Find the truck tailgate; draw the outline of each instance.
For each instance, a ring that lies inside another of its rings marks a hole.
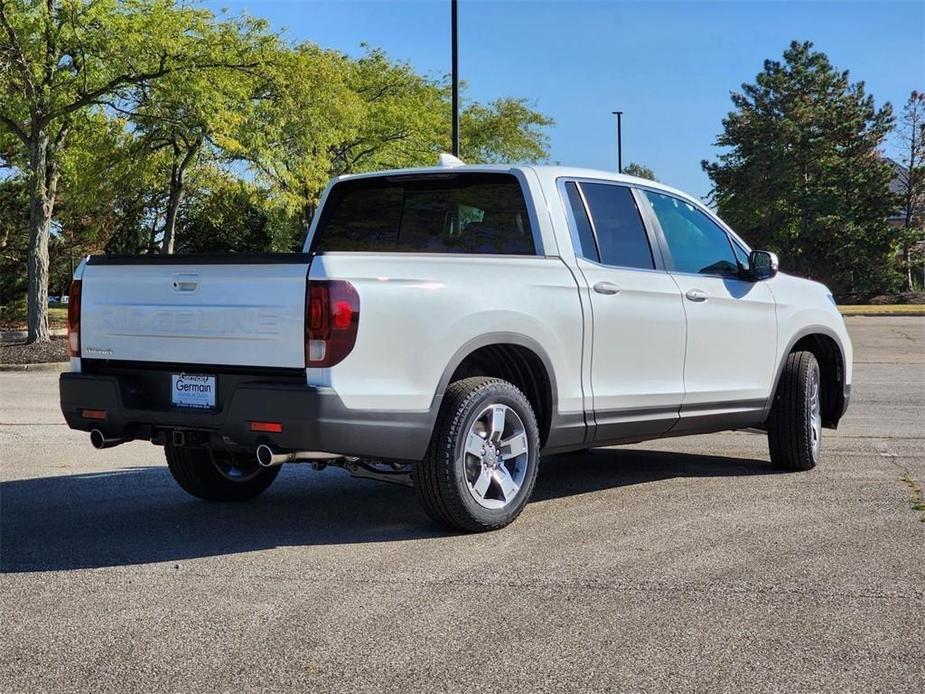
[[[185,364],[280,367],[304,367],[304,305],[309,256],[304,254],[280,254],[276,255],[201,257],[197,256],[113,257],[98,256],[90,258],[82,274],[81,356],[85,358]]]

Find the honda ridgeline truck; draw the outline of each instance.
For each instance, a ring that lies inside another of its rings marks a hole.
[[[338,465],[359,476],[412,484],[429,516],[445,526],[472,531],[500,528],[515,519],[532,495],[542,455],[661,438],[745,428],[765,429],[774,466],[806,471],[819,461],[822,427],[835,428],[848,405],[852,372],[852,346],[828,288],[778,272],[776,256],[750,247],[698,200],[655,182],[599,171],[557,167],[468,166],[445,155],[437,167],[339,177],[328,185],[301,254],[89,257],[76,271],[69,304],[70,372],[60,375],[61,408],[70,428],[86,431],[97,449],[143,439],[164,447],[168,468],[184,491],[213,502],[251,499],[269,487],[284,463]]]

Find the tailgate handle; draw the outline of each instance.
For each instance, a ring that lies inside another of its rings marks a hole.
[[[193,292],[198,289],[200,277],[198,273],[189,273],[185,274],[178,274],[173,276],[173,287],[176,292]]]

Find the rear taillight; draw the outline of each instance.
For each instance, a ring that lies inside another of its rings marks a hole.
[[[349,282],[343,281],[325,280],[323,281],[309,281],[307,285],[305,315],[305,362],[307,367],[330,367],[342,361],[354,347],[357,335],[359,316],[359,297],[354,287]]]
[[[68,297],[68,352],[71,357],[80,357],[80,320],[81,298],[81,280],[73,280],[70,285]]]

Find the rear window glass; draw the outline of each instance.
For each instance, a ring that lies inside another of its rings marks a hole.
[[[479,173],[459,173],[367,178],[338,183],[332,189],[322,211],[312,248],[314,252],[339,251],[410,252],[534,255],[536,250],[529,218],[521,187],[517,179],[509,174]]]
[[[564,184],[577,229],[580,246],[581,256],[600,263],[600,258],[594,237],[594,233],[587,215],[586,210],[576,183],[571,180]]]
[[[582,183],[581,186],[585,196],[600,249],[601,262],[607,265],[633,268],[654,269],[654,262],[644,226],[631,192],[628,187],[612,184]]]

